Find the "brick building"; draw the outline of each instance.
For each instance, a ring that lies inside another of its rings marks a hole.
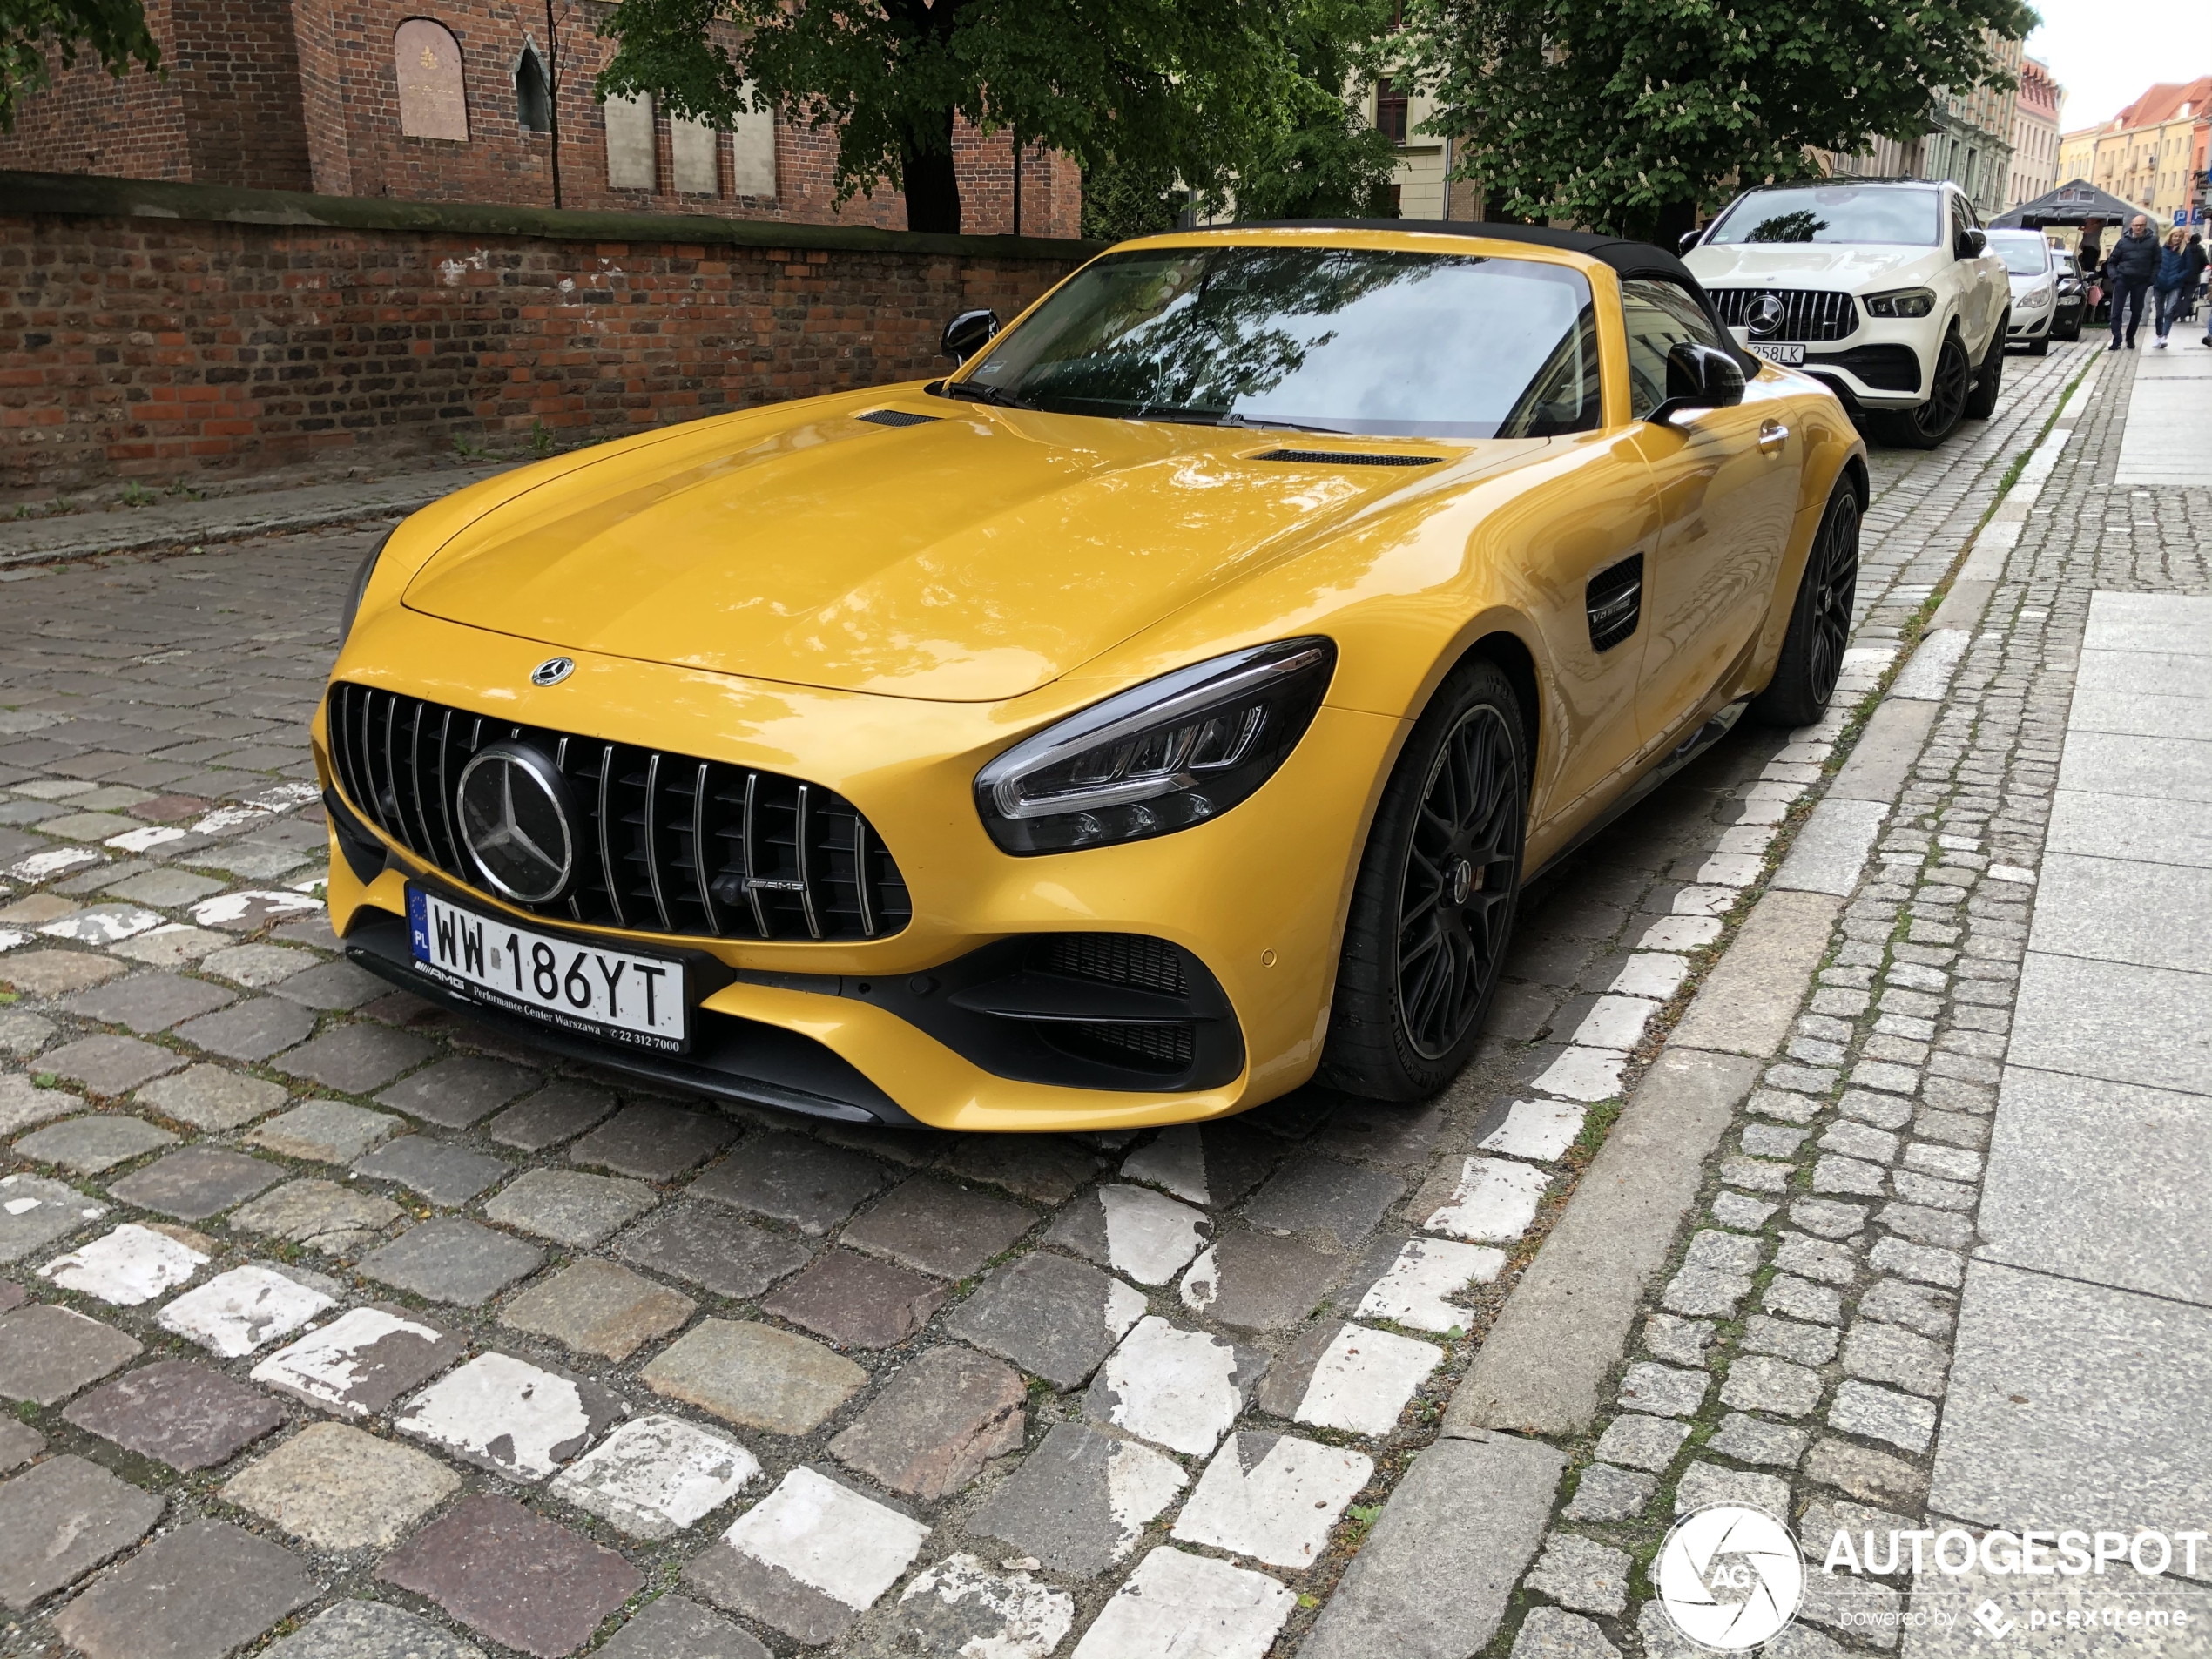
[[[905,227],[903,199],[887,189],[839,206],[834,199],[835,134],[746,116],[732,132],[671,119],[645,99],[600,103],[590,86],[613,50],[592,30],[609,9],[596,0],[438,0],[426,11],[400,0],[145,0],[168,75],[134,74],[118,83],[91,65],[57,75],[51,90],[24,101],[14,133],[0,136],[0,171],[78,173],[353,197],[554,206],[551,71],[558,48],[561,204],[569,209],[717,214],[738,219]],[[1014,154],[1005,136],[983,137],[963,126],[954,134],[965,233],[991,234],[1015,230]],[[1080,176],[1068,158],[1032,147],[1021,166],[1019,230],[1030,236],[1076,237],[1080,225]]]

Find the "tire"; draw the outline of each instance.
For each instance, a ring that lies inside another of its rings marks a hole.
[[[1806,563],[1773,678],[1750,705],[1753,718],[1764,724],[1793,728],[1813,725],[1822,718],[1833,693],[1851,624],[1858,570],[1861,508],[1848,476],[1838,482]]]
[[[1521,701],[1505,672],[1487,658],[1460,664],[1440,688],[1396,762],[1371,828],[1352,897],[1319,1080],[1349,1094],[1389,1102],[1425,1100],[1447,1086],[1471,1058],[1501,974],[1521,890],[1529,772]]]
[[[1885,415],[1878,430],[1883,441],[1895,447],[1933,450],[1952,433],[1966,413],[1966,402],[1973,387],[1974,371],[1955,328],[1946,333],[1938,354],[1928,398],[1914,408]]]
[[[2047,355],[2049,348],[2049,337],[2046,336],[2032,341],[2028,346],[2027,354],[2036,357],[2043,357]]]
[[[1965,413],[1966,418],[1986,421],[1994,412],[2000,396],[2006,354],[2003,345],[2009,329],[2009,313],[2000,321],[1966,401]]]

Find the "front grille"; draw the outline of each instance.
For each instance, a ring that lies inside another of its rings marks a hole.
[[[1395,467],[1422,467],[1440,463],[1443,457],[1371,452],[1341,452],[1312,449],[1278,448],[1251,457],[1256,461],[1358,466]]]
[[[1750,287],[1708,290],[1723,322],[1732,327],[1749,327],[1753,304],[1762,296],[1771,293],[1784,303],[1784,314],[1781,326],[1774,332],[1752,336],[1762,343],[1782,341],[1827,341],[1844,338],[1857,330],[1860,320],[1851,295],[1838,292]]]
[[[1181,957],[1163,941],[1143,935],[1113,934],[1060,934],[1045,936],[1034,965],[1040,971],[1139,988],[1180,998],[1189,995],[1188,982]]]
[[[581,867],[567,897],[522,909],[586,925],[705,937],[846,941],[895,934],[911,920],[911,899],[892,854],[854,806],[830,790],[771,772],[509,723],[384,691],[339,682],[327,698],[332,763],[343,793],[374,826],[414,854],[472,887],[483,885],[458,839],[455,798],[462,769],[476,749],[504,738],[528,743],[550,756],[570,785],[583,821],[573,826]]]
[[[1919,361],[1911,347],[1896,342],[1860,346],[1838,354],[1808,354],[1806,368],[1832,367],[1848,371],[1871,389],[1906,393],[1917,392],[1922,384]]]
[[[1196,1049],[1195,1030],[1190,1023],[1151,1024],[1095,1022],[1055,1026],[1046,1030],[1047,1040],[1071,1055],[1160,1074],[1177,1074],[1190,1069]]]

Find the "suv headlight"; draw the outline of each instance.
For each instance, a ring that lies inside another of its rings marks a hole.
[[[1865,296],[1861,301],[1870,314],[1883,318],[1919,318],[1927,316],[1934,309],[1936,296],[1932,291],[1925,288],[1910,288]]]
[[[381,554],[395,531],[388,530],[372,548],[362,562],[353,578],[342,608],[337,644],[341,650],[349,636],[368,586],[372,578]]]
[[[1249,648],[1174,671],[1114,696],[1028,738],[985,765],[974,782],[979,812],[995,842],[1009,853],[1034,854],[1123,843],[1170,833],[1218,816],[1250,796],[1279,767],[1310,725],[1332,677],[1337,650],[1330,639],[1312,636]]]

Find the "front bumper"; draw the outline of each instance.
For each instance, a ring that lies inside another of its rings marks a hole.
[[[1837,341],[1805,343],[1802,370],[1826,382],[1849,409],[1909,409],[1924,401],[1940,332],[1929,338],[1928,320],[1881,320],[1862,315],[1854,332]],[[1750,342],[1748,329],[1731,330],[1739,342]]]
[[[1062,685],[1009,705],[951,705],[814,690],[577,653],[574,677],[553,689],[530,686],[528,674],[548,648],[394,609],[359,628],[334,678],[494,713],[501,719],[782,772],[833,790],[860,808],[894,854],[911,893],[913,919],[890,936],[840,942],[677,936],[638,929],[555,928],[646,951],[691,953],[727,973],[698,1002],[701,1035],[690,1055],[667,1060],[495,1016],[556,1051],[693,1089],[787,1110],[962,1130],[1119,1129],[1216,1118],[1259,1103],[1305,1082],[1319,1059],[1348,887],[1375,792],[1405,723],[1326,706],[1280,771],[1251,799],[1208,824],[1150,841],[1042,857],[1011,857],[992,845],[973,806],[973,779],[982,762],[1036,725],[1021,705],[1091,700],[1092,693]],[[1194,996],[1217,997],[1217,1028],[1182,1086],[1150,1086],[1109,1064],[1050,1070],[976,1035],[949,1007],[980,975],[1018,974],[1027,941],[1093,934],[1142,935],[1187,954]],[[412,971],[403,924],[408,881],[455,888],[454,878],[372,826],[332,771],[326,704],[314,725],[317,762],[334,795],[330,920],[361,964],[436,1001],[459,1000]],[[472,907],[546,931],[550,923],[469,883],[457,894]],[[1233,1066],[1220,1062],[1223,1033],[1234,1033]]]

